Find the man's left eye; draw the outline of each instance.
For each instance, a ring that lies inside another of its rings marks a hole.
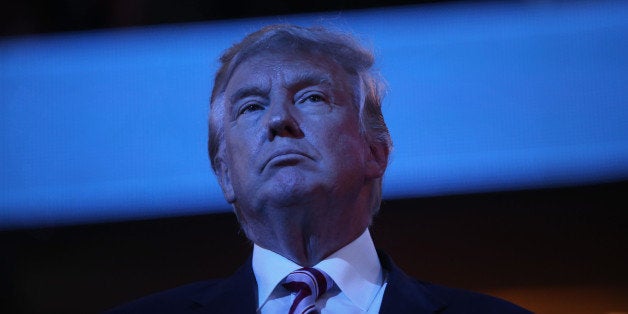
[[[312,103],[320,102],[324,101],[324,98],[320,95],[316,94],[312,94],[300,99],[300,100],[297,102],[302,104],[308,102],[314,102]]]

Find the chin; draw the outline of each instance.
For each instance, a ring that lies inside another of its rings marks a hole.
[[[268,200],[267,204],[274,206],[286,207],[298,205],[309,202],[314,196],[311,188],[306,188],[302,186],[291,186],[289,187],[284,187],[275,189],[269,194],[264,197]]]
[[[321,193],[325,194],[323,185],[312,182],[301,180],[296,181],[286,181],[274,182],[274,184],[269,185],[263,196],[264,199],[268,200],[267,205],[285,207],[309,203],[314,199],[321,199]]]

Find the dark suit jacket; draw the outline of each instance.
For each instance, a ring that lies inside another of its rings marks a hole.
[[[198,282],[151,295],[123,305],[106,312],[110,314],[119,313],[234,313],[255,313],[257,306],[257,286],[250,259],[230,277],[224,279]],[[435,285],[413,279],[396,266],[388,256],[380,251],[379,255],[381,263],[388,275],[388,281],[379,313],[388,314],[417,313],[440,313],[444,314],[465,313],[490,314],[526,313],[530,312],[506,301],[478,293]]]

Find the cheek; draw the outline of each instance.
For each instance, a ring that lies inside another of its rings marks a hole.
[[[361,167],[364,161],[364,155],[366,143],[363,137],[360,133],[356,122],[349,120],[339,125],[339,127],[333,131],[328,131],[326,135],[328,139],[328,148],[331,155],[338,159],[343,168],[357,168]]]
[[[363,140],[359,134],[339,134],[336,139],[334,143],[333,148],[342,152],[342,154],[338,154],[342,158],[349,160],[362,160],[362,158],[364,147]]]
[[[231,159],[231,164],[238,168],[246,168],[247,164],[250,164],[251,157],[255,155],[252,151],[252,146],[247,143],[243,141],[236,144],[232,146],[229,152],[234,158]]]
[[[230,129],[225,132],[225,141],[228,151],[236,160],[247,159],[248,155],[255,154],[254,150],[259,146],[260,130],[253,125],[248,125],[244,123],[232,125]]]
[[[238,140],[229,139],[227,148],[226,150],[229,157],[229,170],[233,179],[236,181],[252,171],[250,171],[252,164],[253,159],[256,155],[253,149],[254,146],[250,142],[243,138],[236,139]]]

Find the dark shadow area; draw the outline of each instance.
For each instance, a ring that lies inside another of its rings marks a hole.
[[[386,2],[373,0],[362,1],[342,0],[328,0],[309,2],[274,0],[257,1],[249,0],[215,1],[181,0],[129,0],[24,0],[22,1],[5,1],[0,4],[0,36],[5,36],[88,30],[191,22],[257,17],[302,13],[315,13],[405,5],[462,2],[472,2],[457,0],[391,0]],[[487,2],[477,0],[473,3]]]
[[[391,255],[408,273],[422,279],[452,286],[483,291],[513,288],[568,285],[606,287],[628,287],[628,213],[624,199],[628,192],[628,181],[590,186],[385,201],[372,229],[376,245]],[[234,215],[226,213],[200,216],[39,229],[5,231],[0,233],[0,246],[3,250],[0,265],[2,313],[93,313],[149,293],[204,279],[226,276],[236,269],[249,255],[251,246],[240,231]]]

